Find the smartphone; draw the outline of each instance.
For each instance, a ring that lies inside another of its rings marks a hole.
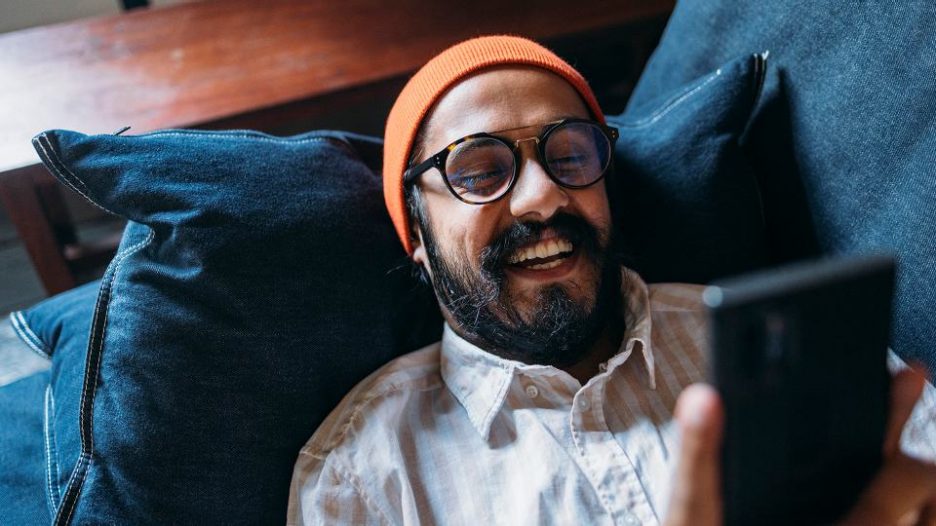
[[[819,524],[835,522],[846,513],[880,466],[889,404],[890,376],[886,365],[895,270],[894,259],[886,254],[806,262],[714,283],[705,289],[702,298],[708,309],[711,333],[710,380],[721,395],[726,415],[721,462],[725,522],[730,525]]]

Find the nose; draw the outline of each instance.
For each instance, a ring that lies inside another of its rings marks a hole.
[[[566,206],[569,202],[569,197],[565,189],[554,182],[542,166],[534,149],[525,151],[521,157],[521,167],[516,181],[510,195],[510,213],[519,220],[537,221],[541,222],[549,219],[560,209]]]

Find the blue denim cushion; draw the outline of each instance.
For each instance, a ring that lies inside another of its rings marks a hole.
[[[744,144],[762,186],[768,241],[775,262],[823,254],[894,251],[899,263],[891,346],[904,359],[922,361],[936,375],[936,157],[936,53],[936,20],[930,0],[875,0],[843,3],[763,2],[752,0],[681,0],[629,103],[633,108],[681,85],[735,55],[753,49],[769,49],[772,67]]]
[[[44,403],[50,375],[47,370],[19,380],[0,388],[0,484],[0,525],[21,525],[48,524],[51,518],[47,494],[46,464],[44,430]]]
[[[35,352],[48,358],[58,349],[65,349],[69,351],[82,353],[86,350],[89,332],[94,306],[94,300],[100,285],[99,281],[93,281],[42,301],[28,309],[11,313],[10,320],[16,334]]]
[[[51,382],[55,387],[46,394],[46,413],[51,424],[45,430],[45,451],[47,456],[41,476],[50,483],[44,486],[47,501],[56,506],[60,499],[60,489],[69,473],[65,466],[75,466],[80,452],[80,440],[77,424],[77,401],[70,393],[81,393],[85,358],[88,347],[90,329],[100,282],[94,281],[47,299],[25,310],[11,313],[10,320],[18,336],[33,349],[46,356],[55,356],[50,367]],[[17,437],[18,441],[26,442],[37,439],[35,435],[23,435]],[[56,393],[67,393],[64,397],[56,403]],[[4,482],[2,493],[8,490]]]
[[[139,136],[89,136],[67,131],[49,131],[33,140],[45,164],[59,179],[97,205],[130,220],[117,256],[108,268],[97,294],[87,353],[53,353],[53,368],[73,371],[51,379],[58,410],[55,426],[63,459],[55,485],[58,524],[227,523],[236,524],[283,523],[291,470],[298,451],[327,413],[358,380],[398,354],[436,339],[441,326],[428,298],[415,299],[405,259],[382,203],[380,179],[362,162],[361,153],[373,156],[380,143],[340,133],[318,132],[283,139],[252,132],[165,131]]]
[[[761,87],[766,65],[763,55],[748,55],[735,59],[693,81],[660,94],[640,106],[632,106],[620,116],[607,118],[610,124],[619,128],[620,134],[615,153],[616,173],[614,186],[616,221],[625,243],[633,258],[631,265],[648,281],[677,281],[701,283],[764,265],[767,257],[759,191],[752,169],[740,147],[739,140],[749,120]]]

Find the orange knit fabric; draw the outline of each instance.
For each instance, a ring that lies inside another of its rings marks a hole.
[[[594,117],[603,123],[603,114],[586,80],[571,66],[548,49],[528,39],[512,36],[486,36],[465,41],[447,49],[429,61],[406,84],[390,112],[385,130],[383,176],[385,202],[397,232],[408,255],[414,251],[409,239],[409,219],[405,204],[402,180],[415,138],[422,122],[433,105],[448,89],[463,79],[485,68],[502,65],[525,65],[543,68],[564,78],[578,91]]]

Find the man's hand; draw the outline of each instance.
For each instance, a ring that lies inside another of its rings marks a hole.
[[[849,526],[868,525],[936,524],[936,466],[910,458],[899,451],[901,432],[923,388],[924,377],[910,370],[903,370],[893,378],[891,410],[884,446],[884,465],[866,489],[843,523]],[[675,416],[682,438],[679,458],[668,513],[664,523],[668,526],[693,525],[716,525],[722,523],[722,506],[720,468],[720,447],[724,416],[719,398],[714,389],[704,384],[695,384],[685,389],[677,401]]]
[[[884,447],[884,465],[866,489],[843,523],[847,526],[905,524],[936,525],[936,466],[913,459],[901,453],[899,448],[902,431],[924,386],[924,377],[908,369],[900,372],[893,378],[891,410]]]
[[[685,525],[714,526],[722,523],[722,503],[720,469],[720,450],[724,416],[718,393],[711,387],[704,384],[694,384],[687,387],[679,396],[675,410],[675,418],[681,434],[681,445],[668,512],[664,522],[665,526],[681,526]]]

